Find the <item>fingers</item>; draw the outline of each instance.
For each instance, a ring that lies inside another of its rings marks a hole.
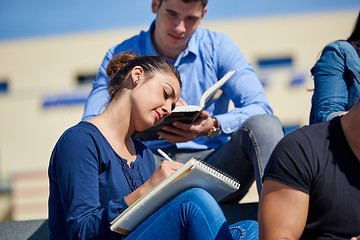
[[[208,111],[202,111],[202,115],[199,116],[196,121],[190,124],[183,123],[179,122],[175,122],[171,125],[167,125],[163,126],[161,131],[158,132],[158,134],[168,141],[172,143],[186,142],[194,139],[199,136],[206,136],[213,127],[213,121],[208,115]]]
[[[173,143],[184,142],[186,142],[192,140],[198,136],[197,133],[191,132],[193,131],[184,130],[174,127],[168,127],[167,126],[166,131],[159,131],[158,134],[166,140]]]
[[[184,164],[179,162],[173,161],[164,160],[160,165],[156,171],[160,178],[163,179],[167,178],[169,176],[179,169]]]
[[[155,186],[162,181],[168,177],[180,168],[184,164],[179,162],[173,161],[164,160],[149,179],[146,183],[147,185],[147,187],[151,188]]]
[[[177,101],[176,106],[183,106],[187,105],[186,101],[184,99],[180,98],[179,97],[178,103]]]
[[[168,168],[175,171],[182,167],[184,164],[180,162],[174,161],[163,160],[159,167],[161,166],[162,167]]]
[[[209,112],[205,110],[201,110],[199,117],[202,118],[208,118],[209,116]]]

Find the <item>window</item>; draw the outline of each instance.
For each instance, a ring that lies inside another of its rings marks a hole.
[[[4,80],[0,80],[0,94],[5,93],[8,91],[8,82]]]
[[[77,77],[77,82],[79,85],[83,85],[92,84],[93,80],[97,79],[96,78],[96,73],[91,73],[89,74],[79,74]]]
[[[288,56],[284,57],[280,57],[268,58],[260,58],[257,62],[258,67],[261,68],[265,68],[284,67],[291,67],[293,62],[293,61],[292,57]]]

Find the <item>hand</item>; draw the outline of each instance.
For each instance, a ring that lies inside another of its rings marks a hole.
[[[150,189],[152,188],[168,177],[172,174],[177,170],[183,166],[183,163],[178,162],[174,161],[163,160],[160,165],[155,171],[153,174],[145,184],[149,184]]]
[[[183,106],[188,105],[185,100],[180,97],[177,103],[176,102],[176,106]]]
[[[125,197],[125,201],[128,205],[129,206],[137,200],[162,181],[172,174],[177,170],[184,164],[179,162],[174,161],[170,161],[164,160],[161,164],[155,171],[151,177],[141,186],[135,190]]]
[[[211,130],[213,129],[214,123],[213,119],[209,115],[208,111],[203,110],[197,118],[195,122],[188,124],[179,122],[175,122],[171,125],[163,126],[162,129],[164,131],[159,131],[158,134],[168,141],[173,143],[186,142],[194,139],[199,136],[204,136],[208,135]]]
[[[345,111],[341,113],[340,112],[339,116],[342,116],[347,114],[348,112],[349,111]]]

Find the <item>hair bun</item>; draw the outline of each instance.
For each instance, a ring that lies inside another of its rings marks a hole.
[[[128,51],[124,52],[122,52],[116,55],[109,63],[106,70],[107,75],[112,79],[119,70],[125,66],[130,62],[135,59],[139,57],[139,55],[133,53]]]

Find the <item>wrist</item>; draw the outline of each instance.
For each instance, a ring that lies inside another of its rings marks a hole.
[[[216,137],[219,133],[221,129],[220,124],[217,118],[215,117],[210,117],[213,121],[213,126],[211,130],[210,128],[210,132],[207,135],[208,138],[212,138]]]

